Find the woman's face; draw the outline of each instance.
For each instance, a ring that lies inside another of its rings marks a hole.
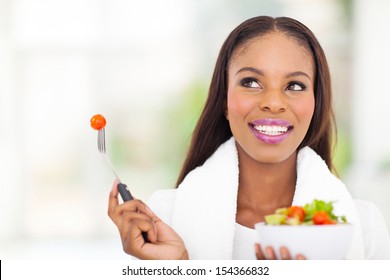
[[[276,32],[252,39],[234,52],[229,65],[228,76],[227,108],[226,115],[232,132],[239,146],[239,152],[243,151],[253,159],[263,163],[278,163],[287,159],[296,152],[297,148],[303,140],[308,130],[314,111],[315,104],[314,97],[314,75],[315,71],[312,57],[308,50],[294,40],[281,33]]]

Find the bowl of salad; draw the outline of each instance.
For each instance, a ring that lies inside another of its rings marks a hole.
[[[265,221],[254,225],[258,235],[258,241],[263,247],[272,246],[278,259],[280,259],[279,247],[285,246],[289,251],[293,259],[298,254],[304,255],[306,259],[321,260],[333,260],[344,259],[349,248],[353,233],[353,225],[348,223],[346,217],[342,216],[336,216],[333,211],[333,202],[327,202],[320,200],[315,200],[303,206],[293,206],[277,209],[274,214],[265,216]]]

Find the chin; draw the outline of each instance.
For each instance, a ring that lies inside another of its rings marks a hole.
[[[266,164],[279,164],[284,162],[292,158],[294,158],[294,162],[296,159],[296,154],[297,150],[295,149],[284,149],[281,147],[266,147],[263,149],[258,149],[256,153],[257,154],[250,155],[253,159],[259,163]]]

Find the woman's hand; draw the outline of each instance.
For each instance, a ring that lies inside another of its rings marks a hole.
[[[188,254],[183,241],[177,233],[170,227],[158,218],[150,209],[147,205],[140,200],[134,199],[119,205],[118,196],[117,182],[115,182],[109,197],[108,214],[111,219],[119,229],[120,234],[124,251],[129,254],[141,259],[159,259],[163,260],[174,259],[188,259]],[[141,232],[146,232],[150,242],[145,242]]]
[[[266,247],[264,251],[262,249],[260,244],[255,244],[255,248],[256,258],[259,260],[277,260],[276,255],[274,249],[271,247]],[[280,255],[282,260],[292,260],[289,250],[285,247],[281,246],[279,250],[280,250]],[[295,257],[296,260],[305,260],[306,258],[301,254],[297,254]]]

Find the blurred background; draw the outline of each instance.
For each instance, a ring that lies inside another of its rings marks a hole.
[[[192,132],[205,99],[218,51],[231,30],[243,21],[256,15],[290,16],[307,25],[317,36],[327,55],[332,74],[338,131],[336,164],[341,177],[355,197],[372,201],[381,209],[390,229],[390,109],[390,91],[388,83],[390,36],[390,0],[266,0],[262,1],[204,0],[149,0],[141,1],[119,0],[0,0],[0,258],[21,259],[125,259],[117,230],[106,214],[108,195],[114,178],[98,153],[96,143],[97,133],[88,126],[91,116],[99,112],[107,118],[106,138],[108,152],[123,181],[129,185],[134,195],[146,200],[155,189],[173,188]]]

